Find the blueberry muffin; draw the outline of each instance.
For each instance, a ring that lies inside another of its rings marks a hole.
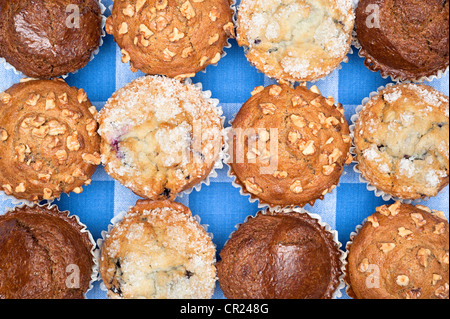
[[[246,55],[248,59],[256,68],[270,77],[293,82],[314,81],[326,76],[346,60],[346,55],[350,51],[354,21],[353,9],[351,0],[293,0],[287,1],[265,0],[242,0],[239,7],[237,33],[238,45],[246,47]]]
[[[211,239],[193,216],[188,208],[180,204],[166,200],[160,201],[139,200],[134,207],[130,209],[121,221],[116,224],[107,235],[101,247],[100,272],[109,298],[118,298],[133,299],[137,298],[158,299],[204,299],[211,298],[214,291],[216,278],[215,257],[215,247]]]
[[[84,90],[69,86],[61,78],[52,80],[29,80],[14,85],[5,92],[0,93],[0,189],[9,195],[30,201],[51,200],[59,198],[62,193],[82,193],[84,185],[90,185],[90,178],[100,163],[100,138],[97,132],[97,123],[95,119],[96,109],[90,102]]]
[[[211,64],[217,63],[222,58],[223,50],[229,38],[234,37],[234,25],[232,19],[234,13],[231,8],[232,0],[129,0],[114,2],[112,14],[106,21],[106,31],[113,35],[123,54],[122,62],[130,64],[133,71],[140,70],[147,74],[181,78],[191,77]]]
[[[368,182],[383,192],[395,197],[403,199],[417,199],[435,196],[449,183],[449,100],[445,95],[428,86],[411,84],[389,86],[371,97],[360,112],[356,120],[354,130],[354,137],[355,151],[358,164],[357,168]]]
[[[391,205],[378,207],[376,213],[368,217],[363,225],[351,239],[347,246],[348,253],[346,271],[346,280],[349,286],[348,295],[357,299],[449,299],[449,225],[443,212],[433,211],[426,207],[420,205],[414,206],[397,202]]]
[[[90,234],[75,216],[69,216],[68,212],[60,212],[56,206],[39,206],[35,205],[18,207],[4,215],[0,216],[0,299],[83,299],[90,286],[91,278],[95,265],[93,253],[95,244]]]
[[[227,298],[234,299],[331,299],[340,285],[342,272],[341,252],[338,244],[334,239],[334,235],[316,220],[305,213],[292,212],[288,213],[270,213],[265,214],[260,213],[255,217],[250,218],[235,231],[220,253],[221,260],[217,263],[219,282],[222,290]]]
[[[183,84],[174,79],[158,76],[146,76],[136,80],[114,93],[99,114],[99,133],[102,137],[101,152],[106,172],[141,197],[152,199],[173,199],[181,192],[189,189],[203,181],[210,173],[220,158],[223,142],[221,111],[217,106],[215,101],[209,98],[197,87],[191,84]]]
[[[412,80],[419,80],[424,77],[438,75],[440,71],[445,71],[449,64],[449,2],[440,0],[360,0],[356,12],[356,29],[357,39],[361,48],[359,55],[365,58],[364,64],[372,71],[380,71],[383,77],[391,76],[401,81]]]
[[[232,124],[231,149],[230,159],[231,175],[236,177],[235,181],[246,193],[250,193],[251,197],[271,206],[304,206],[309,203],[313,205],[316,199],[321,199],[335,188],[343,171],[344,166],[353,160],[349,152],[351,141],[348,124],[345,119],[343,105],[336,105],[332,97],[324,98],[315,85],[309,89],[304,86],[293,87],[286,84],[255,88],[253,95],[241,108]]]
[[[81,69],[90,61],[93,54],[99,47],[102,34],[102,24],[101,9],[98,0],[61,0],[57,1],[43,0],[30,1],[26,0],[1,0],[0,5],[0,56],[17,69],[29,77],[46,79],[60,76]]]

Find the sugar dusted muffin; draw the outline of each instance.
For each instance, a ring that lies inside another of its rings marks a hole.
[[[232,0],[182,0],[128,0],[114,2],[112,14],[106,21],[106,31],[113,35],[123,54],[122,63],[130,62],[132,71],[140,70],[147,74],[181,78],[191,77],[211,64],[215,64],[221,59],[224,47],[230,37],[234,37],[234,25],[232,19],[234,12],[231,8]]]
[[[305,213],[292,212],[286,213],[259,213],[256,217],[252,217],[238,227],[220,253],[221,260],[217,266],[220,286],[226,297],[232,299],[331,299],[340,286],[342,270],[341,252],[332,232],[329,231],[315,219]]]
[[[314,85],[310,90],[304,86],[293,87],[285,84],[257,88],[253,91],[252,96],[241,108],[232,124],[231,151],[229,164],[231,168],[230,173],[236,177],[235,182],[243,188],[244,192],[251,194],[251,197],[271,206],[304,206],[308,203],[312,205],[317,199],[321,199],[335,188],[343,171],[344,165],[352,162],[352,157],[349,153],[351,142],[348,125],[345,119],[342,105],[335,105],[334,98],[324,98]]]
[[[102,138],[101,149],[102,157],[106,172],[141,197],[152,199],[173,199],[181,192],[189,189],[201,182],[208,176],[220,158],[223,142],[221,111],[217,106],[217,102],[211,99],[197,87],[191,84],[183,84],[174,79],[157,76],[147,76],[136,80],[114,93],[99,114],[99,133]]]
[[[68,212],[60,212],[56,206],[25,205],[14,209],[0,216],[0,299],[83,299],[90,286],[95,265],[93,252],[95,245],[91,235],[75,216],[69,216]]]
[[[251,64],[270,77],[293,82],[314,81],[327,75],[335,69],[345,60],[351,46],[351,34],[354,24],[354,18],[351,0],[293,0],[287,1],[265,0],[242,0],[238,12],[237,41],[239,45],[247,48],[246,55]]]
[[[160,201],[139,200],[133,208],[110,230],[101,247],[100,272],[110,298],[126,298],[170,299],[187,298],[204,299],[211,298],[214,291],[216,278],[215,257],[215,247],[210,237],[193,216],[188,208],[180,204],[166,200]]]
[[[449,100],[445,95],[428,86],[411,84],[401,84],[387,87],[371,97],[360,112],[356,120],[354,130],[354,140],[356,157],[358,162],[358,169],[366,180],[378,189],[392,196],[404,199],[416,199],[435,196],[449,183]]]
[[[376,213],[369,217],[347,245],[348,254],[347,259],[346,280],[349,286],[348,295],[354,298],[361,299],[449,299],[449,225],[443,212],[433,211],[426,207],[419,205],[415,206],[396,202],[395,204],[378,207]]]
[[[90,102],[84,90],[69,86],[61,79],[53,80],[31,80],[16,84],[0,95],[0,189],[8,195],[31,201],[52,200],[59,197],[63,193],[82,193],[84,185],[90,185],[90,178],[100,163],[100,138],[97,132],[97,123],[94,117],[97,112],[95,107]]]

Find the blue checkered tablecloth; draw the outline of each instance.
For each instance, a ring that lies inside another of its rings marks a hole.
[[[195,191],[176,200],[190,207],[194,215],[200,216],[202,224],[209,225],[208,231],[212,233],[219,253],[236,224],[243,222],[247,216],[255,214],[258,210],[257,203],[251,204],[247,197],[240,195],[239,190],[232,186],[231,179],[227,177],[227,166],[223,167],[209,186],[203,185],[200,191]],[[266,77],[249,64],[244,55],[243,49],[239,47],[235,41],[231,40],[232,47],[226,50],[227,55],[215,66],[209,66],[205,72],[200,73],[193,79],[193,83],[202,82],[204,90],[212,91],[212,97],[219,99],[228,123],[238,111],[243,103],[250,97],[250,93],[256,86],[273,84],[274,81]],[[102,167],[98,167],[92,178],[92,186],[85,187],[83,194],[64,195],[54,203],[62,210],[67,210],[78,216],[91,232],[96,241],[114,216],[134,205],[138,197],[129,190],[108,176]],[[321,216],[322,220],[338,231],[340,241],[344,247],[356,225],[360,224],[365,218],[375,212],[375,208],[385,203],[382,199],[366,189],[366,184],[360,182],[352,164],[346,168],[338,187],[322,201],[317,201],[313,208],[308,205],[304,209]],[[66,80],[69,85],[84,89],[95,106],[100,110],[112,93],[143,74],[131,72],[128,64],[122,64],[120,50],[111,36],[107,35],[97,56],[83,69],[68,76]],[[355,48],[354,53],[349,55],[349,62],[326,78],[315,83],[324,96],[331,96],[344,105],[346,117],[349,123],[357,105],[372,92],[391,82],[370,71],[363,65],[363,59],[359,57]],[[447,186],[438,196],[423,203],[433,209],[444,211],[448,219],[449,205],[449,190]],[[23,75],[7,69],[0,62],[0,93],[21,79]],[[449,74],[428,84],[449,95]],[[106,293],[100,289],[100,284],[96,283],[86,296],[93,299],[106,298]],[[0,215],[8,207],[14,207],[13,202],[0,192]],[[218,284],[214,298],[224,298]],[[102,0],[107,8],[112,5],[112,0]],[[105,16],[110,15],[110,10],[106,9]],[[343,298],[348,298],[343,290]]]

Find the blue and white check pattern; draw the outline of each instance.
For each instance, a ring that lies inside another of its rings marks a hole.
[[[254,215],[258,210],[257,203],[251,204],[246,196],[240,195],[239,190],[233,187],[230,179],[227,175],[228,169],[225,165],[208,187],[203,185],[200,192],[195,191],[177,200],[190,208],[194,215],[200,215],[202,224],[209,225],[208,231],[212,233],[219,253],[237,223],[242,223],[248,215]],[[238,46],[235,40],[231,40],[232,47],[226,50],[227,55],[215,66],[209,66],[206,71],[198,74],[192,82],[202,82],[204,90],[211,90],[213,98],[219,99],[228,123],[239,110],[243,103],[250,97],[250,92],[257,86],[275,83],[249,64],[244,55],[243,49]],[[63,195],[56,203],[61,210],[68,210],[73,214],[78,216],[91,232],[95,240],[101,237],[101,231],[105,230],[114,216],[134,205],[138,197],[119,183],[108,176],[100,166],[93,176],[91,186],[86,187],[82,194]],[[355,227],[375,211],[376,207],[385,203],[382,199],[366,189],[366,184],[360,182],[358,176],[353,170],[353,164],[346,168],[338,187],[322,201],[317,201],[314,207],[306,206],[307,211],[322,216],[322,220],[338,231],[340,241],[344,247]],[[107,35],[98,55],[83,69],[67,77],[68,84],[85,90],[93,104],[100,110],[107,100],[115,91],[143,74],[131,72],[128,64],[122,64],[120,50],[113,40],[112,36]],[[362,100],[375,90],[391,81],[382,78],[379,73],[373,73],[366,68],[354,48],[355,53],[349,55],[349,61],[325,79],[319,80],[316,84],[324,96],[333,96],[339,103],[343,104],[348,122]],[[448,219],[449,205],[449,191],[447,186],[438,196],[423,203],[433,209],[444,211]],[[4,65],[0,63],[0,93],[21,79],[23,75],[6,69]],[[449,74],[428,84],[449,95]],[[97,282],[88,294],[88,298],[107,298]],[[0,191],[0,215],[7,208],[15,204]],[[213,298],[224,298],[219,285]],[[107,8],[112,5],[112,0],[102,0]],[[111,14],[107,9],[105,16]],[[343,298],[347,298],[343,290]]]

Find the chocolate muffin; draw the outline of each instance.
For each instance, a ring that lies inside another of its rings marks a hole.
[[[343,105],[336,105],[332,97],[324,98],[315,85],[309,89],[302,85],[295,88],[283,83],[283,84],[257,88],[252,92],[252,96],[241,108],[232,124],[232,130],[230,138],[230,174],[236,177],[235,182],[242,187],[245,192],[250,193],[251,197],[271,206],[304,206],[309,203],[313,205],[316,199],[321,199],[335,188],[343,171],[344,165],[352,162],[352,157],[349,153],[351,142],[348,125],[345,119]]]
[[[37,206],[29,206],[17,207],[13,210],[0,217],[0,299],[82,299],[89,288],[94,265],[94,259],[93,252],[95,244],[90,234],[75,216],[71,216],[66,212],[60,212],[56,206]]]
[[[424,77],[428,77],[439,74],[439,71],[445,71],[449,64],[449,2],[440,0],[360,0],[356,12],[356,29],[357,39],[361,48],[359,55],[365,58],[364,64],[372,71],[380,71],[383,78],[388,76],[401,81],[412,80],[417,81]]]
[[[222,290],[227,298],[234,299],[331,299],[340,285],[342,271],[341,252],[338,244],[334,239],[334,235],[316,220],[305,213],[289,212],[291,213],[258,213],[256,217],[250,218],[235,231],[220,253],[221,260],[217,264],[219,282]]]
[[[0,190],[19,199],[25,199],[30,201],[51,200],[58,198],[63,193],[81,193],[84,185],[90,185],[90,178],[100,163],[100,137],[97,133],[97,123],[94,117],[97,112],[88,99],[85,91],[68,85],[61,78],[52,80],[30,80],[16,84],[4,92],[0,93]]]
[[[215,255],[215,247],[210,237],[193,216],[188,208],[181,204],[166,200],[160,201],[138,200],[135,206],[128,211],[121,221],[113,225],[101,246],[100,271],[104,284],[108,290],[107,294],[109,298],[116,298],[132,299],[136,298],[157,299],[170,299],[187,298],[204,299],[211,298],[213,294],[216,280]]]
[[[46,79],[60,76],[83,68],[91,59],[92,54],[99,46],[102,33],[101,27],[102,21],[100,5],[97,0],[61,0],[57,1],[47,0],[1,0],[0,5],[0,56],[17,69],[29,77]]]
[[[346,271],[346,280],[349,286],[348,296],[359,299],[449,299],[449,225],[443,212],[434,211],[424,206],[419,205],[415,206],[396,202],[395,204],[378,207],[376,213],[368,217],[367,220],[351,239],[347,246],[348,253]]]
[[[222,57],[223,49],[230,37],[234,37],[233,11],[231,8],[232,0],[212,0],[208,1],[198,0],[128,0],[124,1],[115,1],[112,11],[112,15],[106,20],[106,32],[113,35],[123,54],[122,62],[126,63],[130,62],[132,72],[139,70],[147,74],[156,75],[163,75],[180,78],[192,77],[201,70],[205,69],[208,65],[217,63]]]

